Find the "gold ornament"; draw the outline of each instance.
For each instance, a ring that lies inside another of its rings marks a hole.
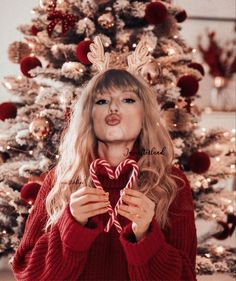
[[[105,29],[109,29],[113,27],[114,27],[115,23],[115,21],[114,17],[111,12],[108,12],[102,15],[98,18],[98,22],[101,27]]]
[[[153,60],[150,61],[144,65],[141,71],[141,74],[144,78],[150,85],[154,85],[157,84],[160,73],[160,68],[157,62]]]
[[[17,64],[25,57],[30,55],[32,51],[28,44],[23,42],[18,41],[14,41],[16,42],[11,43],[8,48],[8,57],[10,61]]]
[[[53,129],[53,124],[51,120],[45,117],[37,117],[33,119],[34,120],[30,123],[29,130],[30,132],[36,140],[43,140],[51,134]]]

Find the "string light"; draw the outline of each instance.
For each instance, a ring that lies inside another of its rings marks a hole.
[[[169,48],[168,51],[168,55],[170,56],[175,54],[175,49],[173,48]]]
[[[195,49],[196,48],[192,49],[192,53],[196,53],[198,51]]]
[[[235,137],[232,137],[231,140],[231,142],[235,142]]]
[[[18,75],[17,80],[22,80],[24,78],[20,75]]]
[[[138,45],[135,43],[133,43],[132,46],[134,48]]]
[[[232,134],[235,134],[236,130],[235,128],[231,130]]]
[[[215,157],[215,159],[218,163],[220,161],[220,157]]]
[[[12,87],[10,83],[9,82],[5,82],[4,84],[6,87],[7,88],[10,90],[12,89]]]

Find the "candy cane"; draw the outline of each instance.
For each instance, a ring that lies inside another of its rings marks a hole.
[[[96,159],[91,163],[90,168],[90,174],[93,182],[96,188],[103,189],[100,182],[97,177],[96,173],[96,169],[98,165],[100,165],[104,166],[107,172],[110,179],[117,179],[119,176],[123,168],[127,165],[132,165],[133,169],[133,170],[128,182],[125,187],[124,190],[127,188],[131,188],[134,183],[136,178],[138,174],[138,167],[137,162],[131,159],[127,159],[120,163],[114,172],[111,167],[109,163],[105,160],[100,159]],[[121,197],[120,197],[114,209],[115,210],[113,210],[111,205],[108,206],[108,212],[110,216],[110,218],[104,230],[106,232],[108,232],[111,228],[113,224],[113,222],[116,228],[119,233],[121,232],[122,228],[120,224],[117,219],[117,215],[119,207],[122,203],[122,201]]]

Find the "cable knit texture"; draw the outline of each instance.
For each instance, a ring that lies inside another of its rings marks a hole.
[[[192,197],[188,180],[181,170],[173,167],[171,172],[180,176],[185,182],[185,186],[179,193],[169,210],[170,227],[163,232],[154,218],[145,237],[137,242],[129,220],[119,215],[118,219],[123,229],[119,235],[114,225],[107,234],[103,230],[109,218],[108,213],[90,218],[87,224],[83,226],[74,219],[70,212],[69,203],[58,221],[47,234],[42,231],[47,219],[47,215],[45,207],[45,199],[52,186],[52,181],[54,173],[54,168],[49,172],[43,183],[31,212],[27,220],[23,238],[14,256],[12,267],[16,280],[23,281],[33,281],[79,280],[88,281],[92,280],[107,281],[116,280],[122,281],[126,280],[137,281],[189,281],[196,280],[195,269],[196,247],[196,233]],[[127,168],[123,170],[118,180],[110,180],[102,168],[98,172],[98,177],[105,191],[109,191],[111,204],[113,208],[120,196],[120,191],[127,183],[131,170]],[[183,184],[177,180],[178,186]]]

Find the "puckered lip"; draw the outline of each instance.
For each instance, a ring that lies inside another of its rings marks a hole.
[[[120,123],[121,119],[119,115],[117,114],[108,114],[110,115],[106,116],[105,121],[108,125],[115,125],[119,123]]]

